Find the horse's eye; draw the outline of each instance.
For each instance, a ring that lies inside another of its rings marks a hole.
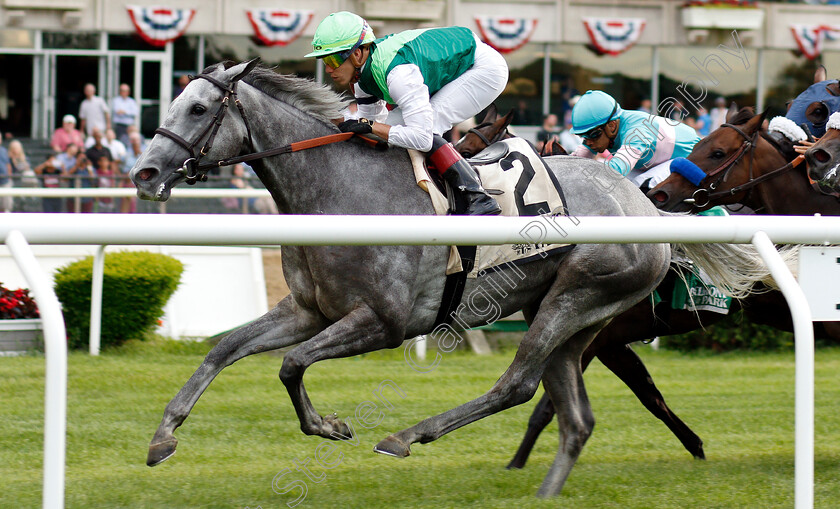
[[[815,125],[821,125],[825,123],[829,115],[830,111],[829,107],[824,102],[812,102],[806,109],[805,116],[808,121]]]
[[[724,158],[725,154],[724,151],[720,150],[721,149],[717,149],[712,152],[711,157],[715,159],[720,159]]]
[[[192,113],[196,115],[202,115],[206,112],[206,108],[202,105],[198,104],[195,104],[192,109]]]

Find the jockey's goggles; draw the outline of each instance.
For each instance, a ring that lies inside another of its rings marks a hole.
[[[600,126],[594,128],[587,132],[580,135],[583,139],[592,141],[596,140],[600,138],[604,131],[604,127],[611,119],[611,118],[615,113],[617,111],[618,103],[616,103],[611,112],[607,118],[607,122]]]
[[[342,65],[355,49],[359,48],[362,43],[363,42],[367,32],[367,24],[362,29],[359,39],[354,45],[354,46],[347,50],[325,55],[322,59],[325,65],[333,69],[336,69]]]

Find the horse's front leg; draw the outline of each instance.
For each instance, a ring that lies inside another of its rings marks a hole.
[[[313,338],[299,345],[285,355],[279,377],[286,387],[300,421],[302,431],[309,435],[317,435],[325,438],[338,439],[335,433],[339,433],[345,437],[351,434],[349,427],[334,416],[322,417],[314,408],[304,387],[303,376],[306,369],[316,362],[327,359],[348,357],[385,348],[395,348],[401,345],[404,338],[404,331],[386,325],[383,321],[370,307],[361,306],[331,325]]]
[[[256,353],[273,350],[301,342],[320,332],[327,324],[323,317],[297,305],[292,296],[288,296],[269,312],[253,322],[226,335],[208,354],[202,363],[178,393],[167,405],[161,422],[151,441],[146,465],[154,466],[166,460],[175,453],[177,441],[173,435],[175,429],[183,423],[200,397],[215,377],[223,368],[244,357]]]

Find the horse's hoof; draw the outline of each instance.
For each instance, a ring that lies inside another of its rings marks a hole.
[[[349,426],[342,421],[335,415],[330,415],[322,418],[323,425],[321,435],[322,437],[334,440],[352,438],[352,433]]]
[[[153,467],[165,461],[176,453],[177,439],[172,438],[161,442],[150,444],[147,460],[147,464],[149,467]]]
[[[524,462],[518,461],[517,459],[513,459],[505,468],[509,470],[514,469],[520,469],[524,468]]]
[[[377,444],[374,448],[374,452],[391,456],[402,458],[410,455],[410,450],[409,446],[401,442],[393,434]]]

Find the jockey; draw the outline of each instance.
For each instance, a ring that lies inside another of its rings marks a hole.
[[[495,200],[486,193],[479,182],[475,171],[441,135],[457,124],[477,114],[495,100],[507,85],[508,66],[500,54],[476,38],[468,28],[459,27],[410,30],[378,39],[363,18],[346,11],[331,14],[320,23],[313,38],[313,51],[305,56],[322,59],[329,74],[338,86],[351,88],[358,104],[358,113],[350,114],[338,125],[342,131],[360,134],[373,133],[393,145],[424,152],[453,190],[461,193],[467,206],[455,213],[473,215],[498,215],[501,210]],[[398,106],[389,112],[385,104]]]
[[[581,97],[572,110],[572,132],[583,138],[583,143],[571,155],[591,158],[607,149],[613,156],[608,162],[608,166],[619,174],[625,176],[644,191],[653,187],[669,176],[671,159],[686,157],[700,139],[695,130],[687,125],[645,112],[623,110],[614,98],[604,92],[589,90]]]

